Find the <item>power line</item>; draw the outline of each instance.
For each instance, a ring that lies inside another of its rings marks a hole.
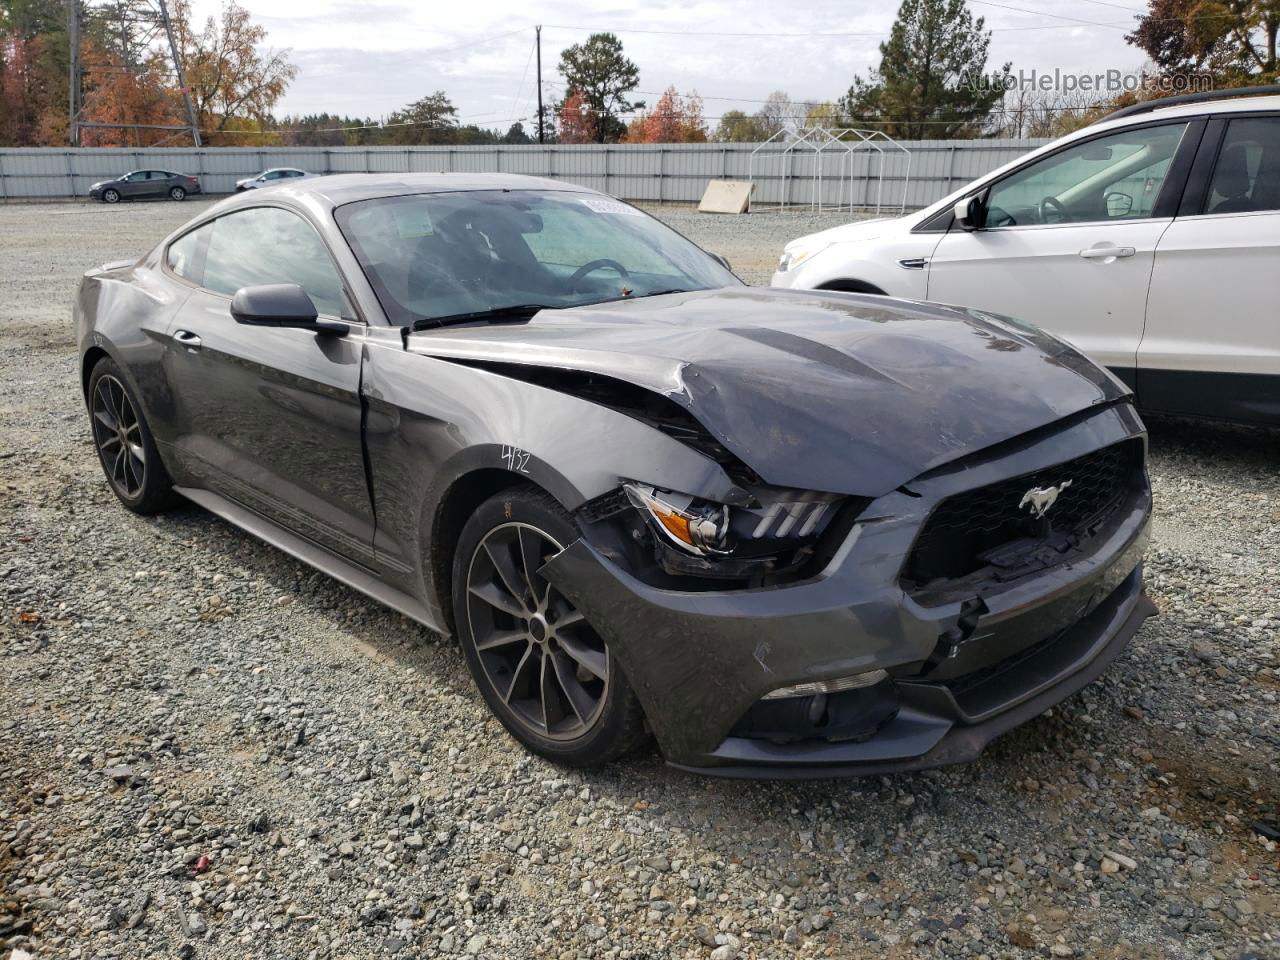
[[[799,38],[822,39],[869,39],[884,40],[887,36],[887,30],[860,32],[747,32],[664,30],[633,28],[603,28],[580,25],[565,25],[545,24],[546,28],[592,33],[599,32],[704,38],[795,39]],[[1105,27],[1118,27],[1127,25],[1100,23],[1089,21],[1075,21],[1071,23],[1015,27],[988,27],[988,31],[1004,33],[1039,30],[1072,29],[1084,24]],[[1055,16],[1039,11],[1017,11],[1032,13],[1041,16]]]
[[[518,87],[516,94],[512,102],[512,106],[518,110],[521,110],[521,95],[528,73],[529,66],[532,61],[535,50],[536,42],[531,44],[530,48]]]
[[[529,25],[509,32],[482,38],[446,48],[434,48],[421,51],[424,56],[436,56],[455,52],[486,44],[511,37],[531,29]]]
[[[1066,21],[1074,24],[1115,29],[1132,29],[1132,24],[1126,24],[1106,23],[1041,11],[1018,7],[988,0],[969,0],[969,2],[1001,9],[1013,12]]]
[[[1105,0],[1083,0],[1086,2],[1101,6],[1122,10],[1137,14],[1144,14],[1148,12],[1140,8],[1135,8],[1119,4],[1108,2]]]

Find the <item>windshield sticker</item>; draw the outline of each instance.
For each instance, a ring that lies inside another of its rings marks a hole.
[[[620,202],[601,198],[579,198],[579,202],[586,206],[594,212],[605,214],[612,214],[632,216],[643,216],[642,212],[631,206]]]
[[[391,207],[400,239],[416,239],[433,235],[434,231],[426,203],[408,203]]]

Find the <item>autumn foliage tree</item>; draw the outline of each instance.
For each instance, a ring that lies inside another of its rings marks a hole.
[[[644,112],[629,125],[623,142],[631,143],[698,143],[707,141],[708,135],[703,115],[702,99],[695,92],[686,97],[681,97],[673,86],[669,86],[650,111]]]
[[[557,124],[559,128],[559,142],[563,144],[581,144],[597,142],[600,128],[600,119],[588,103],[585,95],[581,91],[571,90],[561,104],[557,118]]]
[[[1280,5],[1273,0],[1151,0],[1147,14],[1141,18],[1137,29],[1125,39],[1143,50],[1164,76],[1175,78],[1197,73],[1209,73],[1216,86],[1235,86],[1275,81],[1280,73],[1278,42],[1280,35]]]
[[[24,146],[52,142],[65,142],[68,62],[68,50],[64,7],[58,0],[8,0],[0,5],[0,145]]]
[[[198,124],[212,145],[229,145],[262,141],[249,135],[270,125],[272,111],[299,70],[288,59],[288,52],[265,49],[266,29],[251,21],[249,12],[232,0],[227,0],[217,17],[210,16],[198,30],[194,25],[189,0],[176,0],[173,7],[175,25],[186,78]]]
[[[167,79],[167,64],[156,51],[151,53],[140,69],[128,68],[115,53],[100,47],[91,40],[85,40],[81,59],[89,65],[85,71],[86,98],[81,118],[88,122],[160,125],[179,125],[185,122],[179,91]],[[174,131],[121,127],[86,127],[81,130],[80,141],[83,146],[149,146],[174,139]]]

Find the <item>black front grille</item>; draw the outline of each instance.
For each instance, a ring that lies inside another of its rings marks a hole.
[[[903,572],[904,585],[911,589],[942,581],[958,580],[985,568],[993,568],[996,579],[1012,579],[1048,565],[1078,549],[1104,526],[1106,521],[1145,490],[1142,444],[1135,438],[1055,466],[955,495],[942,501],[929,516],[912,549]],[[1041,519],[1024,500],[1029,490],[1059,486],[1070,481]]]

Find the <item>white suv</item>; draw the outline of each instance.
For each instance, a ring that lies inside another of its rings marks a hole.
[[[920,211],[898,218],[856,222],[792,241],[785,250],[772,285],[802,289],[833,289],[959,304],[1020,318],[1067,339],[1133,387],[1144,410],[1280,425],[1280,95],[1225,99],[1195,95],[1141,104],[1036,150]]]

